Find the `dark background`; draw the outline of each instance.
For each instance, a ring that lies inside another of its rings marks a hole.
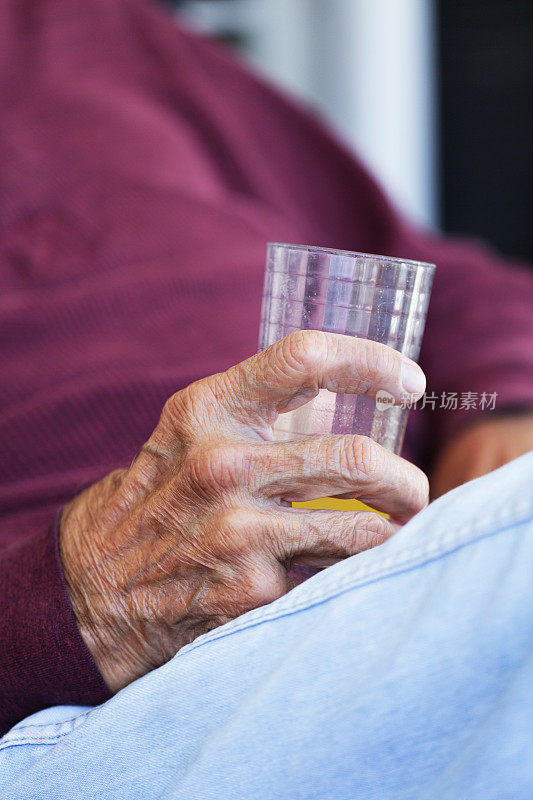
[[[490,241],[507,254],[526,257],[533,261],[533,180],[532,157],[533,133],[533,1],[527,0],[439,0],[437,20],[440,84],[441,225],[444,230],[478,235]]]

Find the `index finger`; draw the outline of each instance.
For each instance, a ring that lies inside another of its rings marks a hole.
[[[256,355],[228,370],[227,375],[232,391],[231,404],[236,404],[268,420],[275,415],[295,409],[317,396],[320,389],[327,389],[333,392],[364,394],[374,397],[381,389],[391,394],[396,404],[401,403],[407,393],[415,400],[423,395],[426,383],[424,373],[416,363],[384,344],[344,335],[311,330],[295,331]]]

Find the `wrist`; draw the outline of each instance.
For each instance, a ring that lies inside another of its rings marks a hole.
[[[116,600],[117,594],[110,582],[104,541],[110,530],[110,501],[119,488],[125,471],[116,471],[75,498],[64,507],[59,523],[59,552],[72,611],[82,638],[109,689],[114,692],[121,688],[117,680],[117,673],[122,672],[119,665],[121,658],[119,612]]]

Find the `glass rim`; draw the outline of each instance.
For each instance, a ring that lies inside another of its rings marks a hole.
[[[383,262],[392,262],[396,264],[403,264],[432,271],[436,270],[436,264],[429,262],[425,262],[398,257],[389,256],[332,248],[308,245],[292,244],[288,243],[272,241],[267,243],[267,248],[281,248],[289,250],[298,250],[308,252],[320,252],[332,255],[349,256],[355,259],[362,258],[369,258]]]

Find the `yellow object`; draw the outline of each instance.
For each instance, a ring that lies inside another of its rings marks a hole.
[[[314,500],[302,502],[293,502],[292,505],[295,508],[299,508],[319,510],[359,511],[370,511],[381,515],[387,519],[389,515],[372,508],[361,501],[354,499],[343,499],[332,497],[327,497]]]

